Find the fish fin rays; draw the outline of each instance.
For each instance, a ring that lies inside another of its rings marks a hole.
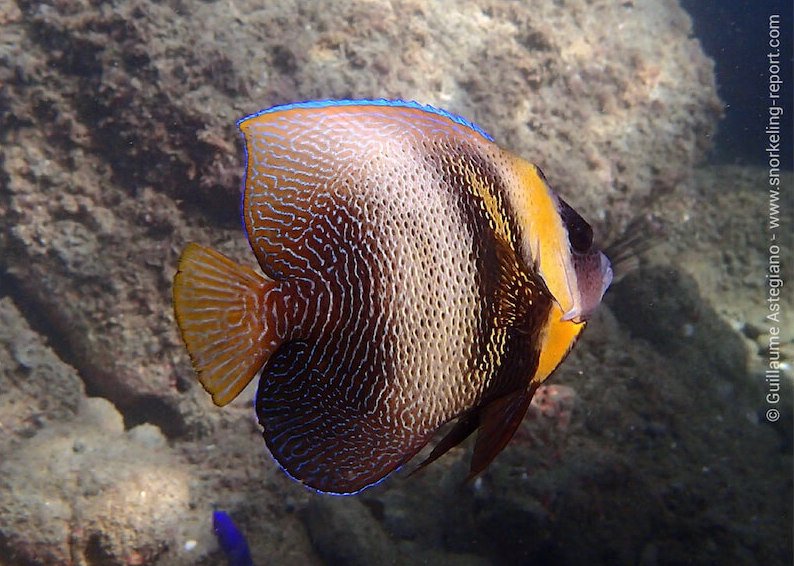
[[[428,457],[410,472],[409,476],[414,474],[425,468],[447,452],[458,445],[469,437],[472,433],[476,431],[479,423],[477,413],[473,412],[460,417],[453,427],[435,446]]]
[[[379,398],[386,381],[371,368],[381,367],[378,361],[368,364],[349,364],[333,345],[303,341],[294,341],[283,344],[267,363],[260,379],[256,408],[265,441],[272,455],[287,474],[309,487],[321,492],[344,495],[356,493],[378,482],[412,458],[430,439],[432,432],[421,433],[399,425],[397,415],[384,413],[389,410],[389,403]]]
[[[267,315],[273,315],[273,309],[265,308],[267,292],[277,285],[248,268],[232,261],[216,251],[191,243],[185,249],[180,257],[173,287],[173,303],[177,322],[194,368],[203,387],[210,393],[215,404],[221,406],[233,400],[255,376],[278,345],[274,323],[267,324]]]
[[[529,387],[496,399],[481,409],[479,418],[480,424],[478,434],[473,453],[467,482],[483,471],[508,443],[521,423],[525,415],[538,384],[531,383]]]
[[[532,383],[528,388],[498,398],[481,408],[461,416],[452,428],[433,449],[428,457],[415,469],[409,475],[417,473],[468,438],[473,432],[478,431],[467,481],[471,480],[484,470],[508,443],[523,420],[533,395],[539,384]]]

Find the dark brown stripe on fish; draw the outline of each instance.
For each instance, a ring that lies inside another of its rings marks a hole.
[[[478,285],[483,306],[478,323],[479,350],[472,360],[471,371],[488,382],[483,395],[483,401],[506,394],[525,386],[537,367],[539,352],[539,335],[553,302],[536,271],[525,264],[518,251],[521,245],[521,230],[507,200],[504,182],[495,166],[472,146],[462,145],[446,148],[436,166],[445,184],[458,194],[459,209],[472,231],[472,256],[477,263]]]
[[[323,477],[334,478],[335,490],[344,484],[354,491],[372,482],[371,474],[361,467],[365,461],[374,476],[384,469],[396,467],[411,454],[411,445],[425,443],[426,439],[408,438],[406,428],[394,425],[388,405],[379,397],[392,379],[393,364],[384,317],[375,299],[381,293],[379,267],[372,254],[377,245],[365,220],[351,215],[348,206],[338,206],[324,198],[324,204],[312,207],[316,219],[304,234],[305,245],[314,249],[308,255],[317,257],[318,263],[310,262],[304,276],[285,282],[285,293],[301,293],[291,300],[306,302],[295,309],[307,318],[293,327],[291,339],[272,356],[263,371],[257,396],[257,415],[266,432],[265,437],[268,447],[280,463],[295,477],[311,477],[321,489]],[[345,480],[345,470],[351,470],[351,477]]]

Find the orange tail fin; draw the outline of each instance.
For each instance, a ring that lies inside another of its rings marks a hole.
[[[265,307],[269,293],[277,283],[267,279],[248,268],[230,260],[216,251],[191,243],[185,249],[180,256],[173,288],[173,301],[177,322],[199,380],[205,389],[210,393],[215,404],[222,406],[234,399],[246,386],[280,344],[275,331],[275,320],[268,324],[267,317],[273,310]]]

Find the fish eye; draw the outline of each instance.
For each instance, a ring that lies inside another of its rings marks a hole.
[[[590,225],[571,207],[563,200],[559,198],[560,210],[560,215],[566,227],[570,244],[573,250],[580,253],[584,253],[589,251],[593,244],[593,231]]]

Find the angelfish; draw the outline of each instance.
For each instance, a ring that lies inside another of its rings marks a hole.
[[[318,491],[351,494],[377,483],[416,455],[446,422],[458,420],[424,463],[431,462],[477,430],[470,475],[480,473],[506,445],[522,420],[534,392],[565,358],[612,280],[610,262],[596,246],[589,223],[550,189],[539,167],[497,146],[490,135],[460,116],[413,102],[378,100],[325,100],[277,106],[239,120],[247,155],[242,214],[248,239],[263,275],[193,242],[182,252],[172,288],[176,318],[198,379],[219,407],[228,403],[261,371],[255,407],[268,450],[289,476]]]

